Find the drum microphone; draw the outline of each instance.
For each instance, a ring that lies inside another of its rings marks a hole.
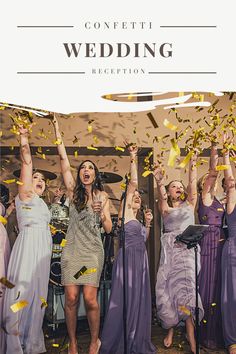
[[[60,199],[60,202],[61,206],[65,206],[64,205],[66,201],[66,194],[64,193]]]

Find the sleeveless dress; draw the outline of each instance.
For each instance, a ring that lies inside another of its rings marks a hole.
[[[0,278],[5,277],[6,277],[7,273],[7,268],[10,255],[10,246],[8,236],[5,228],[3,224],[0,221]],[[3,320],[2,322],[3,316],[3,303],[5,295],[5,287],[1,282],[0,285],[0,353],[5,353],[6,336],[3,330],[2,331]],[[5,213],[5,208],[0,202],[0,215],[4,217]]]
[[[186,320],[189,316],[189,310],[194,317],[195,313],[195,260],[194,249],[187,249],[187,246],[182,243],[175,243],[175,238],[185,230],[187,226],[194,224],[194,209],[186,201],[181,207],[172,209],[163,216],[163,220],[165,232],[161,238],[161,254],[160,263],[157,275],[156,290],[156,296],[157,314],[161,322],[163,328],[169,329],[177,325],[182,320]],[[199,319],[202,320],[204,312],[202,306],[201,300],[199,295]],[[198,257],[198,271],[200,268],[200,257]]]
[[[102,242],[100,229],[96,224],[96,215],[90,207],[84,208],[82,211],[78,212],[74,204],[71,202],[69,210],[69,224],[66,236],[66,244],[62,252],[61,262],[62,278],[62,285],[69,285],[73,284],[80,285],[90,285],[95,287],[99,287],[100,278],[104,261],[104,251]],[[88,273],[78,276],[78,272],[84,267],[87,267]]]
[[[209,227],[204,233],[204,235],[200,242],[201,253],[201,270],[199,274],[199,291],[203,305],[204,311],[204,321],[201,322],[200,327],[200,343],[204,346],[210,349],[215,349],[224,347],[221,310],[221,265],[222,253],[225,236],[222,228],[224,215],[224,207],[215,197],[211,206],[205,206],[200,195],[199,202],[198,215],[200,224],[210,225]]]
[[[223,329],[224,340],[227,347],[233,344],[236,344],[236,206],[231,214],[226,214],[226,219],[228,227],[228,237],[224,244],[222,256],[222,282],[221,305],[222,309]]]
[[[44,336],[42,329],[45,307],[41,307],[42,303],[41,297],[46,300],[47,298],[50,267],[51,256],[52,240],[48,224],[50,220],[50,214],[47,206],[41,198],[35,194],[31,200],[26,202],[21,201],[18,195],[15,200],[18,225],[20,231],[12,250],[8,267],[7,279],[16,286],[14,288],[6,290],[4,305],[4,327],[7,333],[7,349],[6,354],[35,354],[45,352]],[[12,312],[10,306],[20,301],[27,301],[28,305],[16,312]]]
[[[131,220],[125,224],[125,251],[126,279],[127,283],[126,290],[127,322],[127,334],[128,354],[151,354],[156,353],[156,349],[151,341],[151,296],[149,272],[149,268],[146,248],[145,244],[146,236],[146,228],[137,220]],[[123,325],[123,251],[121,247],[118,252],[117,257],[113,265],[112,278],[112,285],[107,312],[102,333],[100,354],[124,354]]]

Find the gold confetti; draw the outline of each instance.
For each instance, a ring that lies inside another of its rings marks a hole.
[[[124,190],[125,190],[126,186],[126,183],[121,183],[120,186],[121,189]]]
[[[11,289],[15,287],[14,283],[13,285],[9,280],[8,281],[6,277],[2,277],[1,279],[0,277],[0,283],[1,283],[7,287],[7,288]]]
[[[177,129],[178,127],[175,125],[171,123],[166,119],[164,119],[163,124],[164,126],[173,131]]]
[[[59,346],[59,344],[55,343],[54,344],[53,342],[52,347],[58,348]]]
[[[16,182],[16,179],[10,179],[8,180],[3,180],[3,182],[7,184],[11,184]]]
[[[85,275],[95,273],[97,270],[97,268],[91,268],[87,269],[86,271],[84,271],[82,275]]]
[[[216,171],[221,171],[229,169],[230,166],[228,165],[217,165],[215,168]]]
[[[25,184],[24,183],[20,181],[16,181],[16,184],[21,185]]]
[[[20,301],[10,306],[11,310],[15,313],[22,309],[28,305],[28,302],[25,300],[21,300],[23,301]]]
[[[124,152],[125,150],[125,149],[119,146],[115,146],[115,150],[118,151]]]
[[[191,315],[191,313],[189,309],[188,309],[184,306],[179,306],[179,310],[181,311],[189,316]]]
[[[193,151],[190,151],[184,159],[179,165],[180,168],[185,168],[186,166],[189,162],[193,154]]]
[[[78,155],[78,153],[77,149],[74,153],[74,155],[77,159]]]
[[[41,154],[37,152],[36,151],[36,155],[38,158],[45,159],[46,159],[46,158],[45,154]]]
[[[92,125],[90,124],[89,123],[87,129],[89,133],[92,133],[93,129]]]
[[[67,242],[67,240],[65,239],[63,239],[60,244],[61,247],[65,247],[65,246]]]
[[[40,297],[41,303],[42,301],[41,308],[41,309],[48,306],[47,301],[42,297]]]
[[[175,162],[178,155],[179,157],[180,153],[180,149],[175,139],[171,139],[171,143],[172,145],[170,151],[169,157],[167,165],[171,167],[174,167]]]
[[[148,175],[153,174],[153,171],[149,170],[146,170],[148,171],[144,171],[142,174],[142,177],[147,177]]]
[[[0,216],[0,222],[4,225],[8,224],[7,223],[7,219],[1,215]]]
[[[216,303],[212,303],[211,306],[214,307],[216,306]]]
[[[217,211],[222,211],[223,213],[224,209],[222,208],[217,208]]]
[[[202,323],[203,322],[205,325],[207,322],[207,320],[203,319]]]
[[[87,149],[90,150],[97,150],[99,149],[93,146],[87,146]]]
[[[61,145],[62,144],[62,140],[60,139],[58,139],[54,141],[53,144],[56,145]]]

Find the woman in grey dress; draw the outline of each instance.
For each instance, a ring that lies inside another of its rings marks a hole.
[[[188,194],[185,193],[183,183],[177,180],[171,181],[165,189],[164,183],[164,175],[162,170],[159,166],[155,169],[154,174],[157,184],[158,198],[158,205],[163,218],[164,228],[164,233],[161,238],[161,242],[162,246],[160,263],[157,275],[156,290],[156,295],[157,313],[163,328],[168,329],[168,333],[164,340],[164,346],[168,348],[172,345],[174,330],[173,328],[181,321],[185,321],[187,334],[192,353],[196,353],[196,348],[193,319],[195,314],[195,258],[193,249],[187,249],[187,246],[182,243],[175,243],[176,236],[182,233],[189,225],[194,224],[194,211],[197,200],[197,192],[196,155],[194,154],[190,160],[189,169]],[[199,297],[200,321],[203,316],[203,310],[201,302]]]
[[[54,114],[53,122],[56,138],[60,143],[58,146],[58,152],[60,157],[61,169],[64,181],[70,201],[69,215],[70,219],[66,237],[66,244],[63,250],[61,262],[62,270],[62,283],[65,287],[65,312],[67,328],[69,336],[69,354],[78,354],[76,334],[77,317],[80,289],[83,285],[83,294],[91,335],[91,341],[89,349],[89,354],[94,354],[98,353],[101,342],[98,338],[100,321],[100,312],[97,300],[97,291],[103,266],[104,256],[100,227],[101,222],[105,232],[110,233],[112,228],[112,224],[109,209],[109,200],[107,195],[103,190],[98,170],[94,163],[89,160],[83,162],[79,165],[76,181],[72,175],[70,165],[59,129],[58,121]]]
[[[4,327],[7,334],[7,345],[6,354],[36,354],[46,352],[42,327],[48,290],[51,257],[52,239],[49,227],[50,213],[47,206],[41,197],[46,187],[45,178],[51,176],[46,176],[42,171],[38,170],[33,172],[32,161],[28,139],[28,128],[19,125],[21,160],[22,160],[20,178],[19,193],[15,199],[19,234],[13,247],[8,265],[7,278],[14,286],[13,288],[7,288],[4,301],[3,318]],[[54,179],[56,174],[52,174]]]

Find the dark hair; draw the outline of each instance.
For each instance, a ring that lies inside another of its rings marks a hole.
[[[8,204],[9,198],[9,190],[5,185],[1,184],[0,185],[0,202],[6,207],[7,202]]]
[[[95,190],[98,190],[103,191],[104,189],[102,183],[100,174],[98,169],[96,165],[90,160],[85,160],[79,165],[77,174],[76,183],[74,190],[73,202],[75,205],[78,211],[79,211],[83,210],[86,206],[89,197],[85,188],[80,178],[80,171],[82,167],[85,162],[91,162],[94,167],[95,173],[95,177],[94,181],[92,185],[92,195]]]
[[[180,180],[173,180],[169,182],[168,185],[165,186],[167,193],[169,189],[169,188],[171,184],[171,183],[176,182],[177,182],[181,183],[184,189],[184,198],[181,200],[185,201],[186,200],[188,195],[186,191],[186,189],[182,181]],[[173,204],[171,199],[167,194],[167,202],[170,207],[173,207]]]

